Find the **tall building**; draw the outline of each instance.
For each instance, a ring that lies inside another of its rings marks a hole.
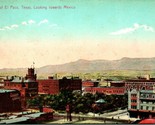
[[[35,69],[33,68],[28,68],[28,75],[27,73],[25,79],[30,79],[36,81],[37,75],[36,73],[35,75]]]
[[[128,80],[125,82],[125,86],[128,93],[128,109],[130,116],[130,117],[143,118],[148,118],[155,117],[155,85],[155,79],[148,76],[145,78],[141,78],[139,77],[138,79]]]
[[[36,80],[36,74],[34,74],[34,68],[29,68],[28,71],[28,73],[25,78],[17,76],[7,77],[4,81],[4,89],[18,90],[19,91],[21,95],[22,107],[25,108],[26,106],[26,101],[27,99],[35,97],[38,93],[38,84]]]
[[[47,78],[49,79],[39,79],[37,80],[38,84],[38,88],[39,88],[38,90],[39,94],[57,94],[62,90],[72,90],[70,91],[76,90],[80,90],[81,92],[82,86],[82,80],[78,78],[71,78],[69,79],[65,77],[61,79],[55,79],[52,77]]]
[[[48,79],[39,79],[37,80],[38,84],[38,94],[58,94],[59,92],[59,80],[55,79],[52,78],[54,77],[48,77]]]

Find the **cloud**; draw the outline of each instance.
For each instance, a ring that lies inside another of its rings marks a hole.
[[[13,29],[9,26],[5,26],[4,29],[9,30]]]
[[[141,25],[142,28],[144,28],[144,30],[154,32],[154,31],[153,27],[152,27],[145,25]]]
[[[16,24],[12,25],[11,26],[12,30],[14,28],[18,28],[18,25]]]
[[[30,20],[29,19],[28,24],[35,24],[35,21],[34,20]]]
[[[14,24],[10,26],[5,26],[2,28],[0,28],[1,31],[7,30],[11,30],[15,28],[16,28],[20,27],[16,24]]]
[[[46,19],[43,20],[38,23],[39,27],[40,25],[50,22]]]
[[[1,26],[0,31],[9,30],[15,29],[19,27],[21,25],[26,26],[36,24],[36,21],[31,19],[30,20],[21,22],[20,24],[13,24],[9,26],[10,25],[2,27]],[[43,24],[49,23],[50,22],[46,19],[42,20],[38,23],[38,27],[39,26]],[[54,27],[58,28],[58,25],[53,23],[54,24],[48,24],[49,27],[53,28]]]
[[[27,25],[28,23],[25,21],[20,24],[24,25]]]
[[[36,22],[33,20],[29,20],[27,21],[23,21],[21,24],[26,26],[27,25],[35,24]]]
[[[109,33],[112,35],[121,35],[131,33],[137,30],[142,29],[145,31],[147,31],[154,32],[154,31],[153,27],[146,25],[142,25],[135,23],[132,27],[121,29],[115,32]]]

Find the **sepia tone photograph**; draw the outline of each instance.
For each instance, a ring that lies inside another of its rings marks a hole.
[[[0,124],[155,124],[155,21],[155,0],[0,0],[0,55],[1,56],[0,65]]]

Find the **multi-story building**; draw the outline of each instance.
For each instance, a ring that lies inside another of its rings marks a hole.
[[[71,78],[69,79],[65,77],[61,79],[55,79],[52,77],[47,78],[49,79],[39,79],[37,80],[38,84],[38,90],[39,94],[57,94],[62,90],[72,90],[70,91],[76,90],[80,90],[81,92],[82,86],[82,80],[78,78]]]
[[[125,82],[123,81],[110,81],[110,87],[125,87]]]
[[[72,90],[70,91],[76,90],[80,90],[81,92],[82,88],[82,80],[77,77],[73,77],[69,79],[68,79],[65,77],[61,78],[63,79],[59,79],[59,90]]]
[[[28,73],[25,78],[16,76],[8,77],[4,80],[4,89],[18,90],[20,92],[21,96],[22,106],[23,108],[26,107],[26,101],[27,99],[35,97],[38,93],[38,84],[36,80],[36,74],[34,74],[34,68],[29,68],[28,71]]]
[[[113,94],[118,95],[124,95],[126,93],[125,88],[125,82],[123,81],[112,81],[110,82],[110,86],[103,86],[105,87],[101,86],[96,85],[98,86],[94,86],[93,82],[88,81],[83,83],[84,87],[83,92],[86,93],[93,93],[93,94],[97,92],[99,93],[103,93],[109,95]]]
[[[57,79],[53,79],[53,77],[48,77],[48,79],[39,79],[37,80],[38,84],[38,94],[58,94],[59,92],[59,80]]]
[[[155,83],[155,79],[147,77],[148,78],[141,78],[134,80],[126,80],[125,84],[127,92],[128,92],[128,111],[130,115],[130,117],[136,117],[141,119],[142,118],[155,117],[155,88],[154,90]]]
[[[20,101],[21,99],[20,92],[16,90],[12,90],[0,89],[0,100],[1,98],[0,105],[0,113],[5,112],[14,112],[21,111],[22,107],[21,109],[21,101]]]
[[[82,91],[85,93],[93,93],[94,94],[98,92],[99,93],[103,93],[107,95],[124,95],[126,92],[124,87],[87,87]]]

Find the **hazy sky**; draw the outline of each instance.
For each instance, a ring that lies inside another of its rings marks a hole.
[[[0,64],[0,68],[30,67],[34,61],[36,67],[52,64],[60,64],[78,60],[79,59],[89,59],[87,60],[102,59],[115,60],[124,57],[155,57],[155,6],[155,0],[0,0],[0,53],[1,59]]]

